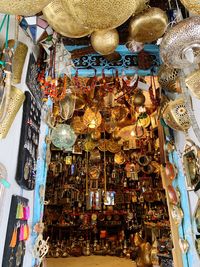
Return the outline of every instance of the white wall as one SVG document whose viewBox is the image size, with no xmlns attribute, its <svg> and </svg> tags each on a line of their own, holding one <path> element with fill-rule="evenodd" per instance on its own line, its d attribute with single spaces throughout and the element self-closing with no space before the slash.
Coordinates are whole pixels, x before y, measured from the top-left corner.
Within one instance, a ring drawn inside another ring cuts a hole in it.
<svg viewBox="0 0 200 267">
<path fill-rule="evenodd" d="M 1 215 L 0 224 L 0 266 L 1 264 L 3 255 L 5 238 L 6 237 L 7 225 L 11 200 L 11 197 L 13 194 L 22 196 L 29 199 L 31 213 L 29 221 L 29 225 L 31 225 L 31 220 L 33 212 L 33 191 L 22 190 L 19 186 L 15 181 L 15 175 L 17 163 L 18 151 L 20 136 L 21 125 L 22 117 L 22 107 L 16 117 L 10 129 L 6 139 L 0 140 L 0 162 L 6 166 L 8 174 L 8 180 L 11 184 L 10 189 L 7 189 L 4 195 L 3 203 L 4 204 L 0 203 L 0 217 Z M 16 87 L 24 91 L 28 89 L 25 83 L 26 74 L 28 65 L 29 55 L 32 50 L 36 51 L 36 48 L 28 37 L 24 33 L 21 29 L 19 35 L 19 40 L 27 44 L 29 49 L 27 55 L 23 71 L 22 80 L 20 84 L 16 85 Z M 11 16 L 11 20 L 10 29 L 9 39 L 14 39 L 14 31 L 15 27 L 14 16 Z M 29 253 L 25 255 L 24 264 L 25 267 L 31 267 L 31 258 Z M 5 40 L 5 30 L 0 35 L 0 48 Z M 4 15 L 0 14 L 0 23 Z M 28 252 L 32 248 L 28 245 Z"/>
<path fill-rule="evenodd" d="M 192 231 L 193 233 L 197 232 L 194 230 L 196 230 L 194 226 L 195 225 L 194 221 L 194 217 L 196 210 L 197 209 L 199 200 L 197 196 L 194 192 L 195 191 L 188 191 L 188 197 L 190 209 L 190 213 L 191 223 L 192 223 L 194 228 Z M 180 158 L 181 158 L 184 148 L 186 141 L 186 137 L 184 133 L 179 131 L 175 131 L 175 141 L 176 145 Z M 188 253 L 188 257 L 192 257 L 188 260 L 188 267 L 193 267 L 200 266 L 200 257 L 197 252 L 195 248 L 192 251 L 190 247 L 190 256 Z M 200 100 L 199 100 L 191 95 L 192 97 L 192 102 L 194 113 L 195 116 L 198 123 L 199 128 L 200 126 Z M 189 137 L 196 145 L 200 147 L 200 140 L 198 140 L 192 128 L 192 126 L 189 130 Z M 195 242 L 194 240 L 193 238 L 193 242 Z M 192 266 L 191 264 L 192 261 Z"/>
</svg>

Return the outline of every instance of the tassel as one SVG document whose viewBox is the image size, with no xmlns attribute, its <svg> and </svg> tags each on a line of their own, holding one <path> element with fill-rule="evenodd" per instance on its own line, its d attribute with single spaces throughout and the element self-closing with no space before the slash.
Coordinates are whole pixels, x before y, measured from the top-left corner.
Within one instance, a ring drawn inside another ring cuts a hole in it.
<svg viewBox="0 0 200 267">
<path fill-rule="evenodd" d="M 29 226 L 26 224 L 24 227 L 24 241 L 28 240 L 29 236 Z"/>
<path fill-rule="evenodd" d="M 19 202 L 17 205 L 16 218 L 17 219 L 19 219 L 20 206 Z"/>
<path fill-rule="evenodd" d="M 23 219 L 23 214 L 24 216 L 23 211 L 23 206 L 24 205 L 20 204 L 19 211 L 19 219 Z"/>
<path fill-rule="evenodd" d="M 24 227 L 23 223 L 20 227 L 19 241 L 23 241 L 24 239 Z"/>
<path fill-rule="evenodd" d="M 12 237 L 11 240 L 9 247 L 11 248 L 15 248 L 17 241 L 17 228 L 15 227 L 13 231 Z"/>
</svg>

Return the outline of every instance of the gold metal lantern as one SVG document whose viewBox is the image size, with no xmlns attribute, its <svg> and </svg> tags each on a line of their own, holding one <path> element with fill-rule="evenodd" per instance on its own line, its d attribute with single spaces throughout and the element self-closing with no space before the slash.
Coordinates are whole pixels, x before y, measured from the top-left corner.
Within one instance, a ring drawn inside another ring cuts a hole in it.
<svg viewBox="0 0 200 267">
<path fill-rule="evenodd" d="M 25 99 L 25 96 L 23 92 L 19 89 L 13 86 L 11 88 L 11 92 L 10 92 L 8 105 L 6 109 L 6 115 L 3 120 L 0 124 L 0 139 L 2 139 L 6 137 L 11 126 L 19 110 Z M 0 116 L 1 118 L 1 114 L 3 111 L 4 110 L 0 109 Z"/>
<path fill-rule="evenodd" d="M 185 8 L 195 14 L 200 14 L 200 4 L 199 0 L 180 0 L 182 4 L 183 4 Z"/>
<path fill-rule="evenodd" d="M 69 9 L 68 8 L 64 9 L 63 5 L 61 1 L 62 0 L 54 0 L 42 10 L 45 18 L 49 24 L 54 30 L 63 35 L 68 37 L 75 38 L 79 38 L 85 36 L 86 36 L 92 32 L 92 30 L 88 29 L 77 22 L 72 15 Z"/>
<path fill-rule="evenodd" d="M 195 71 L 190 74 L 186 77 L 185 82 L 188 88 L 196 98 L 200 99 L 200 69 L 199 69 Z"/>
<path fill-rule="evenodd" d="M 138 8 L 141 1 L 131 0 L 100 0 L 102 1 L 96 0 L 62 0 L 63 5 L 65 10 L 69 10 L 75 20 L 81 25 L 89 29 L 98 30 L 109 29 L 113 29 L 119 26 L 129 19 L 130 16 L 134 14 Z"/>
<path fill-rule="evenodd" d="M 170 127 L 175 130 L 183 131 L 187 131 L 190 128 L 191 124 L 191 123 L 187 109 L 185 105 L 185 102 L 183 98 L 177 98 L 177 99 L 169 101 L 163 109 L 163 111 L 162 116 L 166 124 Z"/>
<path fill-rule="evenodd" d="M 13 84 L 17 84 L 21 82 L 21 78 L 24 64 L 28 50 L 28 49 L 27 45 L 23 43 L 18 41 L 17 43 L 17 47 L 16 47 L 13 59 L 12 66 L 12 82 Z M 8 41 L 8 45 L 10 48 L 14 48 L 15 44 L 15 40 L 12 39 Z"/>
<path fill-rule="evenodd" d="M 95 51 L 103 55 L 108 55 L 114 52 L 119 43 L 119 35 L 116 29 L 111 29 L 113 30 L 106 30 L 96 31 L 92 33 L 91 38 L 91 43 Z"/>
<path fill-rule="evenodd" d="M 15 15 L 19 15 L 30 16 L 40 12 L 43 8 L 51 2 L 51 0 L 13 0 L 15 1 L 9 0 L 1 0 L 0 3 L 0 13 L 10 14 Z"/>
<path fill-rule="evenodd" d="M 159 8 L 154 7 L 147 9 L 135 17 L 132 17 L 132 18 L 129 25 L 129 38 L 130 38 L 138 42 L 147 43 L 149 43 L 156 40 L 162 36 L 165 32 L 167 27 L 168 21 L 168 19 L 166 13 L 162 10 Z"/>
<path fill-rule="evenodd" d="M 97 110 L 97 111 L 92 110 L 91 108 L 87 108 L 83 116 L 83 124 L 87 127 L 91 129 L 95 129 L 99 127 L 101 125 L 102 119 L 101 113 Z"/>
<path fill-rule="evenodd" d="M 159 69 L 158 74 L 158 81 L 163 90 L 173 93 L 180 93 L 181 91 L 180 83 L 179 82 L 179 78 L 178 73 L 179 75 L 179 70 L 174 68 L 169 67 L 166 65 L 162 64 Z"/>
</svg>

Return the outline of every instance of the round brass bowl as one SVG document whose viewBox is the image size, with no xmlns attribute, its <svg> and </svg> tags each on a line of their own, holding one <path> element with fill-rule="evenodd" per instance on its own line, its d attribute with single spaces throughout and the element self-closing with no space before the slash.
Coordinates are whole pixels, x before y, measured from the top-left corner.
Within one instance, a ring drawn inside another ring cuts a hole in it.
<svg viewBox="0 0 200 267">
<path fill-rule="evenodd" d="M 125 153 L 123 151 L 119 151 L 121 152 L 116 153 L 114 157 L 114 162 L 119 165 L 120 165 L 124 164 L 126 159 L 125 158 Z"/>
</svg>

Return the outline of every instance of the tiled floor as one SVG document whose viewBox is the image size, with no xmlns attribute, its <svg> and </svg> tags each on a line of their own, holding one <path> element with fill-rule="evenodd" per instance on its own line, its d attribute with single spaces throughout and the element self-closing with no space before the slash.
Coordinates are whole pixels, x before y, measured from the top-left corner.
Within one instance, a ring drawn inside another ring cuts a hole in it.
<svg viewBox="0 0 200 267">
<path fill-rule="evenodd" d="M 47 261 L 47 267 L 136 267 L 135 263 L 128 259 L 106 256 L 90 256 L 86 257 L 81 257 L 75 258 L 77 257 L 61 258 L 48 258 Z"/>
</svg>

